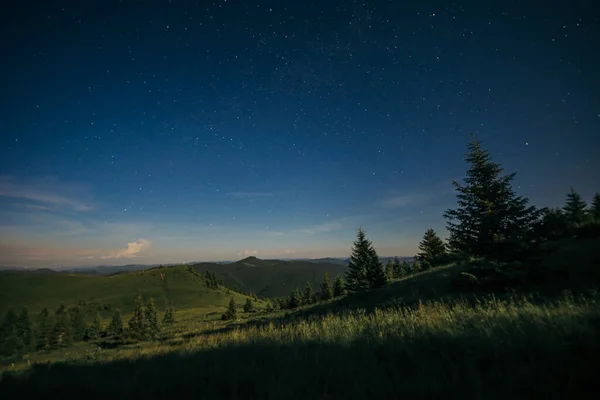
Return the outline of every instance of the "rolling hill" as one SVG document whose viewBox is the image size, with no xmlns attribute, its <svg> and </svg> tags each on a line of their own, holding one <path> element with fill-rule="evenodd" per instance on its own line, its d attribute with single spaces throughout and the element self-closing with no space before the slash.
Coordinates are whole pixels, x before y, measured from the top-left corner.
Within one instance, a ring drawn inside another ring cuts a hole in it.
<svg viewBox="0 0 600 400">
<path fill-rule="evenodd" d="M 201 273 L 214 272 L 228 287 L 237 288 L 242 291 L 255 293 L 262 297 L 269 297 L 288 296 L 295 288 L 303 288 L 308 280 L 314 288 L 312 289 L 317 290 L 322 281 L 326 271 L 333 280 L 337 274 L 345 274 L 347 269 L 346 265 L 327 262 L 314 262 L 302 260 L 285 261 L 277 260 L 264 260 L 253 257 L 249 257 L 230 264 L 200 263 L 192 265 L 195 270 Z"/>
<path fill-rule="evenodd" d="M 93 276 L 78 274 L 55 273 L 51 274 L 28 272 L 6 271 L 0 273 L 0 315 L 10 308 L 19 309 L 26 306 L 31 316 L 46 307 L 52 312 L 62 304 L 68 307 L 80 303 L 85 304 L 87 309 L 102 308 L 104 316 L 109 315 L 110 310 L 118 309 L 125 314 L 131 313 L 135 297 L 140 293 L 146 298 L 152 297 L 161 311 L 169 300 L 175 309 L 202 309 L 214 311 L 224 309 L 232 295 L 238 304 L 243 304 L 246 296 L 224 289 L 211 289 L 206 286 L 204 278 L 193 269 L 185 266 L 156 268 L 144 271 L 126 272 L 110 276 Z"/>
</svg>

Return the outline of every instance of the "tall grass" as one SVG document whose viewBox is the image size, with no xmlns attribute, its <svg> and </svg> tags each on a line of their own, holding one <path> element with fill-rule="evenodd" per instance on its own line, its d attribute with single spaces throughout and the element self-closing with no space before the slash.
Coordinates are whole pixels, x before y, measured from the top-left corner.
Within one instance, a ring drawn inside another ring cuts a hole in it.
<svg viewBox="0 0 600 400">
<path fill-rule="evenodd" d="M 567 293 L 554 301 L 541 303 L 525 296 L 500 300 L 490 296 L 477 301 L 423 302 L 414 307 L 400 307 L 370 312 L 358 310 L 289 322 L 239 328 L 229 332 L 190 336 L 176 334 L 168 340 L 82 354 L 65 361 L 34 366 L 21 372 L 5 373 L 0 384 L 0 391 L 22 396 L 42 396 L 50 394 L 64 398 L 85 395 L 157 398 L 180 395 L 210 398 L 259 398 L 272 399 L 433 397 L 456 398 L 583 398 L 591 395 L 599 364 L 600 297 L 596 291 L 575 297 Z"/>
</svg>

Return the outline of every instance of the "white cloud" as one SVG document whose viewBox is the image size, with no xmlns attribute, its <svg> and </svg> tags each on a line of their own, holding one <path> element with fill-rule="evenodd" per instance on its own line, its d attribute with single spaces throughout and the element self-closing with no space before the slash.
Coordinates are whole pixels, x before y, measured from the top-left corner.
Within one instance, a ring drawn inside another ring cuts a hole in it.
<svg viewBox="0 0 600 400">
<path fill-rule="evenodd" d="M 240 255 L 249 256 L 260 254 L 258 250 L 244 250 L 244 252 Z"/>
<path fill-rule="evenodd" d="M 134 242 L 127 243 L 127 248 L 118 251 L 112 254 L 103 256 L 100 258 L 105 259 L 133 258 L 134 258 L 142 251 L 150 247 L 151 242 L 145 239 L 141 238 Z"/>
<path fill-rule="evenodd" d="M 286 249 L 285 252 L 285 254 L 292 254 L 296 253 L 296 249 Z"/>
</svg>

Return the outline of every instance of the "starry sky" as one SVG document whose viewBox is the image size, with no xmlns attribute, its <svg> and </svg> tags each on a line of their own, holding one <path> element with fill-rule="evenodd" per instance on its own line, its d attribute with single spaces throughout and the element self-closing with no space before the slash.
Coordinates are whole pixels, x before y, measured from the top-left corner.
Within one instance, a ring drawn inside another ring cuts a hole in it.
<svg viewBox="0 0 600 400">
<path fill-rule="evenodd" d="M 456 203 L 450 180 L 464 177 L 466 144 L 474 133 L 508 172 L 518 171 L 514 188 L 538 206 L 560 206 L 571 185 L 588 200 L 600 187 L 598 150 L 600 146 L 600 11 L 593 1 L 397 1 L 393 0 L 164 1 L 76 1 L 12 2 L 2 12 L 0 88 L 0 265 L 43 267 L 182 262 L 194 260 L 236 260 L 252 254 L 264 258 L 347 257 L 358 226 L 363 226 L 381 256 L 414 255 L 423 232 L 431 226 L 445 237 L 443 211 Z"/>
</svg>

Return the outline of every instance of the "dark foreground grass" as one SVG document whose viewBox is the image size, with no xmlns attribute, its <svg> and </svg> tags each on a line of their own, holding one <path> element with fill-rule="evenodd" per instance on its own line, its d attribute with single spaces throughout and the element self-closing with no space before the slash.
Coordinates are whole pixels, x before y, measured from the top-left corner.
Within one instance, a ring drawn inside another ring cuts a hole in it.
<svg viewBox="0 0 600 400">
<path fill-rule="evenodd" d="M 594 398 L 598 372 L 600 368 L 600 297 L 594 292 L 585 296 L 564 296 L 547 304 L 534 303 L 525 298 L 502 300 L 490 298 L 475 303 L 458 301 L 450 303 L 432 302 L 409 308 L 396 308 L 371 312 L 359 310 L 338 315 L 333 314 L 280 326 L 273 324 L 167 343 L 149 343 L 135 350 L 101 351 L 91 358 L 34 366 L 22 372 L 5 373 L 0 384 L 0 398 L 129 398 L 334 399 L 459 398 L 463 399 L 516 398 Z"/>
</svg>

